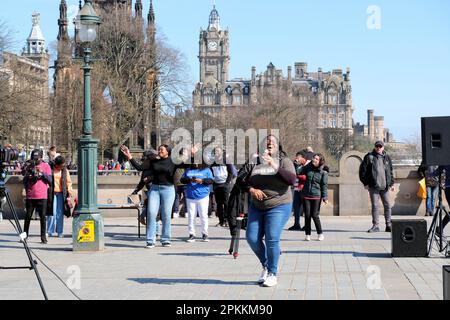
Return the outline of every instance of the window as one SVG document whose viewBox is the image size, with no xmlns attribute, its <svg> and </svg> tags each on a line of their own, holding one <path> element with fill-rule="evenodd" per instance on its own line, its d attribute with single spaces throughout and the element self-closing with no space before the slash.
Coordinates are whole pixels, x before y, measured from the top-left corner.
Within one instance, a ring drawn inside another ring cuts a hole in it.
<svg viewBox="0 0 450 320">
<path fill-rule="evenodd" d="M 344 118 L 341 116 L 339 119 L 339 126 L 340 128 L 344 128 L 345 127 L 344 122 Z"/>
<path fill-rule="evenodd" d="M 204 96 L 204 103 L 205 105 L 209 105 L 213 104 L 213 96 L 210 94 L 208 94 Z"/>
<path fill-rule="evenodd" d="M 240 105 L 242 101 L 241 96 L 239 95 L 235 95 L 233 101 L 234 99 L 234 104 L 236 105 Z"/>
<path fill-rule="evenodd" d="M 333 105 L 337 103 L 337 98 L 335 94 L 331 94 L 329 97 L 329 104 L 333 104 Z"/>
<path fill-rule="evenodd" d="M 331 126 L 332 128 L 336 128 L 336 119 L 334 118 L 332 119 L 331 120 Z"/>
</svg>

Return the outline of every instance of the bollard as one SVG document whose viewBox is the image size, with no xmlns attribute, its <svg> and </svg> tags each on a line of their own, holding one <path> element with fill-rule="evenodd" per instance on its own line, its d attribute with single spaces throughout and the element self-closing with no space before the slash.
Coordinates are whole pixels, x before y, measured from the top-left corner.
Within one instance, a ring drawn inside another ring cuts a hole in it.
<svg viewBox="0 0 450 320">
<path fill-rule="evenodd" d="M 445 265 L 447 266 L 443 266 L 443 300 L 450 300 L 450 265 Z"/>
</svg>

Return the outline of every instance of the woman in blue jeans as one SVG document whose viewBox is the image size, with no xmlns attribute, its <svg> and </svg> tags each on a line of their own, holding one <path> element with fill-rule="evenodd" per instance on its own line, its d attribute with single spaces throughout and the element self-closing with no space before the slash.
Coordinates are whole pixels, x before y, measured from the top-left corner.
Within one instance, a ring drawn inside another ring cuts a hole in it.
<svg viewBox="0 0 450 320">
<path fill-rule="evenodd" d="M 147 243 L 146 248 L 154 248 L 156 240 L 156 219 L 158 212 L 161 206 L 162 229 L 161 240 L 161 245 L 168 248 L 171 244 L 171 213 L 173 204 L 175 199 L 174 176 L 176 167 L 171 158 L 171 148 L 167 145 L 162 145 L 158 147 L 158 158 L 143 165 L 137 162 L 132 156 L 129 150 L 126 146 L 122 146 L 121 150 L 135 168 L 140 171 L 147 171 L 147 174 L 152 176 L 152 184 L 148 193 L 147 237 Z"/>
<path fill-rule="evenodd" d="M 134 160 L 127 146 L 122 146 L 121 150 L 125 157 L 129 159 L 132 165 L 139 171 L 146 171 L 152 178 L 152 184 L 148 193 L 147 237 L 147 241 L 146 248 L 151 248 L 155 247 L 156 237 L 156 219 L 159 209 L 161 209 L 162 228 L 161 241 L 162 246 L 167 247 L 171 247 L 171 215 L 175 197 L 174 177 L 177 167 L 188 167 L 188 164 L 181 164 L 177 166 L 172 160 L 171 153 L 171 148 L 164 144 L 158 147 L 158 158 L 143 165 Z M 197 147 L 193 147 L 190 153 L 195 153 Z"/>
<path fill-rule="evenodd" d="M 265 152 L 243 167 L 238 175 L 237 183 L 251 194 L 246 235 L 248 244 L 259 260 L 262 266 L 262 271 L 258 281 L 261 286 L 270 287 L 277 285 L 277 270 L 280 253 L 280 239 L 282 231 L 290 216 L 292 208 L 292 196 L 291 187 L 296 179 L 295 169 L 292 162 L 281 149 L 277 138 L 270 134 L 266 139 Z"/>
</svg>

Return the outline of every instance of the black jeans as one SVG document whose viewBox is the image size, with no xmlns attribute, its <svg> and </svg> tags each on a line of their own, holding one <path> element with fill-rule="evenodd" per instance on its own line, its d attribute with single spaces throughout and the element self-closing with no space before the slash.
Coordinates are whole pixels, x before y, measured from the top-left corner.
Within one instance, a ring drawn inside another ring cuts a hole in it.
<svg viewBox="0 0 450 320">
<path fill-rule="evenodd" d="M 229 183 L 225 183 L 221 184 L 215 184 L 213 185 L 214 195 L 216 202 L 216 214 L 219 219 L 219 223 L 222 224 L 226 221 L 225 215 L 227 211 L 227 205 L 230 191 L 229 190 Z"/>
<path fill-rule="evenodd" d="M 312 200 L 308 199 L 304 199 L 303 204 L 304 204 L 305 226 L 305 234 L 307 235 L 311 235 L 311 219 L 313 219 L 318 234 L 322 234 L 323 233 L 319 216 L 319 208 L 321 200 L 322 199 Z"/>
<path fill-rule="evenodd" d="M 40 220 L 40 230 L 41 240 L 46 239 L 46 219 L 47 203 L 47 199 L 26 199 L 26 215 L 24 225 L 24 232 L 26 232 L 28 238 L 29 232 L 30 223 L 33 213 L 36 209 L 39 214 Z"/>
<path fill-rule="evenodd" d="M 294 221 L 294 225 L 296 225 L 300 226 L 300 218 L 304 211 L 303 204 L 303 195 L 301 191 L 294 191 L 293 194 L 293 201 Z"/>
</svg>

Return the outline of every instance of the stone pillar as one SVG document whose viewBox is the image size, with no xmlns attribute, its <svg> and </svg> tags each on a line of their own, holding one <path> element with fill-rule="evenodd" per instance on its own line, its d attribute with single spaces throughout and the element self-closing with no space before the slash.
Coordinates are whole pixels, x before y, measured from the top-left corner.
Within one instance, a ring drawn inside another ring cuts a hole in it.
<svg viewBox="0 0 450 320">
<path fill-rule="evenodd" d="M 369 195 L 367 191 L 359 180 L 359 167 L 365 155 L 363 153 L 355 151 L 351 151 L 344 154 L 339 163 L 339 216 L 366 215 L 370 214 L 369 201 Z"/>
</svg>

